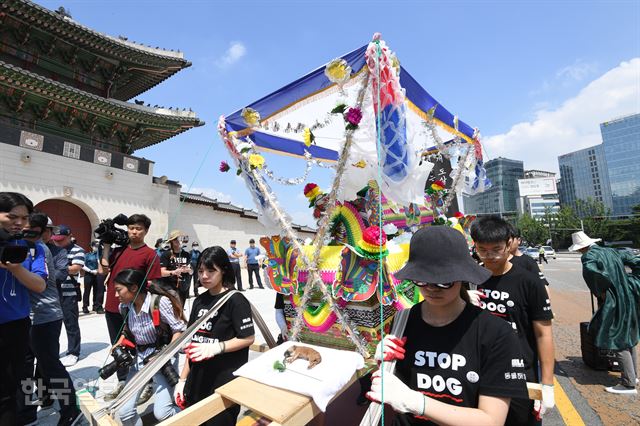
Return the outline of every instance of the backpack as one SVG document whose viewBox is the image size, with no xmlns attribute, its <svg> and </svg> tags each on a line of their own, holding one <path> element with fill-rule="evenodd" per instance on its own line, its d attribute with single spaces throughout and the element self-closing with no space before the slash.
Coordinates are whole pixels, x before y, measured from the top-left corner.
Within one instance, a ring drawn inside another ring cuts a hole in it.
<svg viewBox="0 0 640 426">
<path fill-rule="evenodd" d="M 162 321 L 161 315 L 159 307 L 162 295 L 151 293 L 152 300 L 151 301 L 151 316 L 156 332 L 156 348 L 159 349 L 170 343 L 173 334 L 170 326 L 166 322 Z M 130 340 L 135 342 L 135 338 L 129 329 L 127 324 L 129 309 L 128 307 L 124 307 L 121 313 L 125 319 L 124 333 L 130 337 Z"/>
</svg>

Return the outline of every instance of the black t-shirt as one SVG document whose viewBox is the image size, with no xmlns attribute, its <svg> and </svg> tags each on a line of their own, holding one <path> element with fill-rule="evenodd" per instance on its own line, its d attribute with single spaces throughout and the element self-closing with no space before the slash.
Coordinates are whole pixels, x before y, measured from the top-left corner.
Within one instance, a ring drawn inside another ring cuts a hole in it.
<svg viewBox="0 0 640 426">
<path fill-rule="evenodd" d="M 160 260 L 160 265 L 170 271 L 176 270 L 179 266 L 186 266 L 190 264 L 190 254 L 186 251 L 182 249 L 177 255 L 170 249 L 162 253 Z M 186 286 L 188 290 L 190 279 L 190 274 L 183 273 L 180 277 L 172 276 L 162 278 L 162 283 L 169 286 L 172 288 L 177 288 L 180 281 L 182 289 Z"/>
<path fill-rule="evenodd" d="M 189 404 L 193 404 L 214 393 L 216 388 L 234 379 L 232 373 L 248 361 L 249 347 L 237 351 L 224 353 L 200 362 L 190 362 L 190 372 L 185 385 L 185 395 Z M 226 341 L 235 337 L 240 338 L 245 338 L 255 334 L 250 305 L 248 301 L 242 294 L 236 293 L 219 309 L 216 315 L 208 320 L 192 337 L 192 342 L 207 343 L 212 343 L 216 341 Z M 189 327 L 213 307 L 226 292 L 215 295 L 211 295 L 208 291 L 199 295 L 194 301 L 189 320 Z"/>
<path fill-rule="evenodd" d="M 510 262 L 514 265 L 518 266 L 527 270 L 531 272 L 538 277 L 545 286 L 550 285 L 543 273 L 540 269 L 537 262 L 533 258 L 528 255 L 522 255 L 520 256 L 512 256 Z"/>
<path fill-rule="evenodd" d="M 276 296 L 274 307 L 274 309 L 280 309 L 284 310 L 285 306 L 284 297 L 284 295 L 280 293 L 277 293 Z"/>
<path fill-rule="evenodd" d="M 515 397 L 526 398 L 527 394 L 524 371 L 520 363 L 521 356 L 517 351 L 517 341 L 507 324 L 491 316 L 477 307 L 468 304 L 458 318 L 451 323 L 441 327 L 434 327 L 423 321 L 421 314 L 422 302 L 411 308 L 404 334 L 407 338 L 405 346 L 406 351 L 404 360 L 398 361 L 396 365 L 396 375 L 412 389 L 445 403 L 461 407 L 477 408 L 480 395 L 511 398 Z M 393 425 L 435 424 L 429 420 L 404 413 L 396 415 Z"/>
<path fill-rule="evenodd" d="M 549 299 L 544 285 L 534 275 L 514 264 L 511 269 L 503 275 L 490 277 L 487 281 L 478 287 L 487 297 L 481 300 L 481 307 L 494 315 L 507 321 L 517 335 L 524 357 L 524 367 L 527 373 L 528 380 L 538 382 L 537 365 L 538 361 L 537 346 L 532 321 L 552 320 L 553 316 Z"/>
</svg>

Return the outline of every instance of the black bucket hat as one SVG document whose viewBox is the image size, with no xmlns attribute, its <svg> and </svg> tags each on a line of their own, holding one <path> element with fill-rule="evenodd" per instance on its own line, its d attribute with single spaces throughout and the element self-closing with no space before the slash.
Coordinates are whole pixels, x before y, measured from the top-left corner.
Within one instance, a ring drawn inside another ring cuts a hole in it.
<svg viewBox="0 0 640 426">
<path fill-rule="evenodd" d="M 409 259 L 405 266 L 394 274 L 397 279 L 429 283 L 446 283 L 460 281 L 480 284 L 486 281 L 491 275 L 490 271 L 478 265 L 470 255 L 466 241 L 459 231 L 445 226 L 431 226 L 417 231 L 410 240 L 410 248 Z"/>
</svg>

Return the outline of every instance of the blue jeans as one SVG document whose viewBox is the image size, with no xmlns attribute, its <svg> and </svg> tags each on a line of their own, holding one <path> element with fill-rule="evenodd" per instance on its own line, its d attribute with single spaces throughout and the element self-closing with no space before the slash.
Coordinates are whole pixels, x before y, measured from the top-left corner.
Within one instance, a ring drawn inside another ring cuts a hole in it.
<svg viewBox="0 0 640 426">
<path fill-rule="evenodd" d="M 181 410 L 173 403 L 173 387 L 169 385 L 166 379 L 159 370 L 152 379 L 156 385 L 156 389 L 153 402 L 153 411 L 155 418 L 159 421 L 165 420 L 179 412 Z M 124 426 L 134 425 L 137 426 L 142 426 L 143 424 L 138 414 L 136 406 L 137 400 L 142 390 L 140 390 L 135 396 L 125 403 L 118 412 L 118 416 Z M 142 358 L 136 355 L 136 362 L 129 370 L 127 378 L 127 384 L 131 379 L 143 366 Z M 177 370 L 178 364 L 175 358 L 172 363 Z"/>
<path fill-rule="evenodd" d="M 79 357 L 80 353 L 81 337 L 78 319 L 79 318 L 78 303 L 77 296 L 61 296 L 60 300 L 63 312 L 63 317 L 68 343 L 67 355 L 75 355 Z"/>
</svg>

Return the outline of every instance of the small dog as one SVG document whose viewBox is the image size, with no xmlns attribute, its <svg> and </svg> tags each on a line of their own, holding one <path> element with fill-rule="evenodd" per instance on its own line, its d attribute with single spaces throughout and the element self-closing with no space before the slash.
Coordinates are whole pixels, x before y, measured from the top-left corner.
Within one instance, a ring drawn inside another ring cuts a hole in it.
<svg viewBox="0 0 640 426">
<path fill-rule="evenodd" d="M 319 352 L 311 348 L 302 346 L 296 346 L 294 345 L 287 349 L 284 354 L 284 363 L 291 363 L 299 358 L 309 361 L 308 369 L 311 369 L 320 363 L 322 360 L 321 356 Z"/>
</svg>

